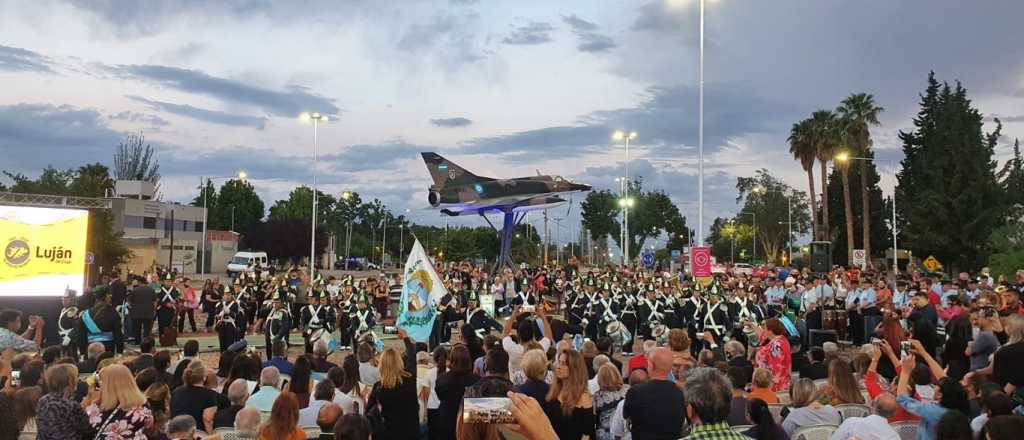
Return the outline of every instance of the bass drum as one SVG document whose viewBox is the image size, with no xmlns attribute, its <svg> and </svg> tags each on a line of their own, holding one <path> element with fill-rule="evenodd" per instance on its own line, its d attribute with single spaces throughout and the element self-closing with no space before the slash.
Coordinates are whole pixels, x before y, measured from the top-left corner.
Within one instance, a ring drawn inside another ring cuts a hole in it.
<svg viewBox="0 0 1024 440">
<path fill-rule="evenodd" d="M 328 349 L 328 355 L 333 354 L 336 350 L 338 345 L 332 334 L 324 329 L 320 328 L 313 331 L 310 335 L 310 343 L 314 345 L 318 342 L 323 342 L 327 345 Z"/>
</svg>

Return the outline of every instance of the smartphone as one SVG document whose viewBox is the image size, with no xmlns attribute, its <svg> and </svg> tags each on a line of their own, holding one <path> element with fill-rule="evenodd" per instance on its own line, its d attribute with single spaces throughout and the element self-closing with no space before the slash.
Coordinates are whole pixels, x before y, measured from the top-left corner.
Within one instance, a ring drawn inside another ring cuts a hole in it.
<svg viewBox="0 0 1024 440">
<path fill-rule="evenodd" d="M 881 338 L 873 337 L 870 340 L 871 343 L 876 345 L 880 345 L 882 342 Z"/>
<path fill-rule="evenodd" d="M 12 388 L 13 387 L 19 387 L 20 385 L 20 371 L 12 371 L 11 374 L 11 379 L 10 379 Z"/>
<path fill-rule="evenodd" d="M 511 412 L 511 401 L 507 398 L 464 398 L 463 403 L 463 423 L 474 424 L 511 424 L 515 422 Z"/>
<path fill-rule="evenodd" d="M 383 333 L 388 335 L 397 334 L 398 334 L 397 327 L 395 326 L 384 326 Z"/>
<path fill-rule="evenodd" d="M 911 344 L 910 341 L 902 341 L 900 344 L 901 351 L 904 356 L 910 353 L 911 348 Z"/>
</svg>

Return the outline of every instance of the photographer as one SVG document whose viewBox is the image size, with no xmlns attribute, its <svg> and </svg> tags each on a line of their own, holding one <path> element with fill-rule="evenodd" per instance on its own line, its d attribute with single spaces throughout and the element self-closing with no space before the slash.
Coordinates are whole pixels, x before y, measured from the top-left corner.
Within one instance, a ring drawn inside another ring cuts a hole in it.
<svg viewBox="0 0 1024 440">
<path fill-rule="evenodd" d="M 44 321 L 40 316 L 32 315 L 28 317 L 28 326 L 25 332 L 19 335 L 17 332 L 21 327 L 22 323 L 22 312 L 12 309 L 5 310 L 0 310 L 0 351 L 4 350 L 8 348 L 13 348 L 16 352 L 37 351 L 40 349 L 42 340 Z"/>
</svg>

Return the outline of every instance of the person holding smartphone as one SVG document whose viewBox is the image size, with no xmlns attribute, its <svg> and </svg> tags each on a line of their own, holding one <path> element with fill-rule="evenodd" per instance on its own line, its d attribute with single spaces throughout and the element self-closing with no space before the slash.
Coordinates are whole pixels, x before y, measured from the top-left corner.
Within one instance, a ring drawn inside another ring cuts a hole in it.
<svg viewBox="0 0 1024 440">
<path fill-rule="evenodd" d="M 17 352 L 36 351 L 40 349 L 42 340 L 44 321 L 40 316 L 32 315 L 28 317 L 28 326 L 24 333 L 18 334 L 17 331 L 21 328 L 22 322 L 22 312 L 14 309 L 0 310 L 0 350 L 11 348 Z"/>
</svg>

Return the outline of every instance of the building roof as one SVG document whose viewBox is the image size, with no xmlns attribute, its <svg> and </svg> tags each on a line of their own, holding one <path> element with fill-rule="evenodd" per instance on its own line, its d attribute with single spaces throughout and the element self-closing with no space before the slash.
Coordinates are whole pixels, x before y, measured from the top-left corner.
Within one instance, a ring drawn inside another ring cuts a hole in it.
<svg viewBox="0 0 1024 440">
<path fill-rule="evenodd" d="M 220 230 L 211 230 L 213 229 L 207 231 L 208 235 L 208 239 L 211 241 L 226 241 L 237 242 L 239 239 L 239 235 L 237 232 Z"/>
</svg>

